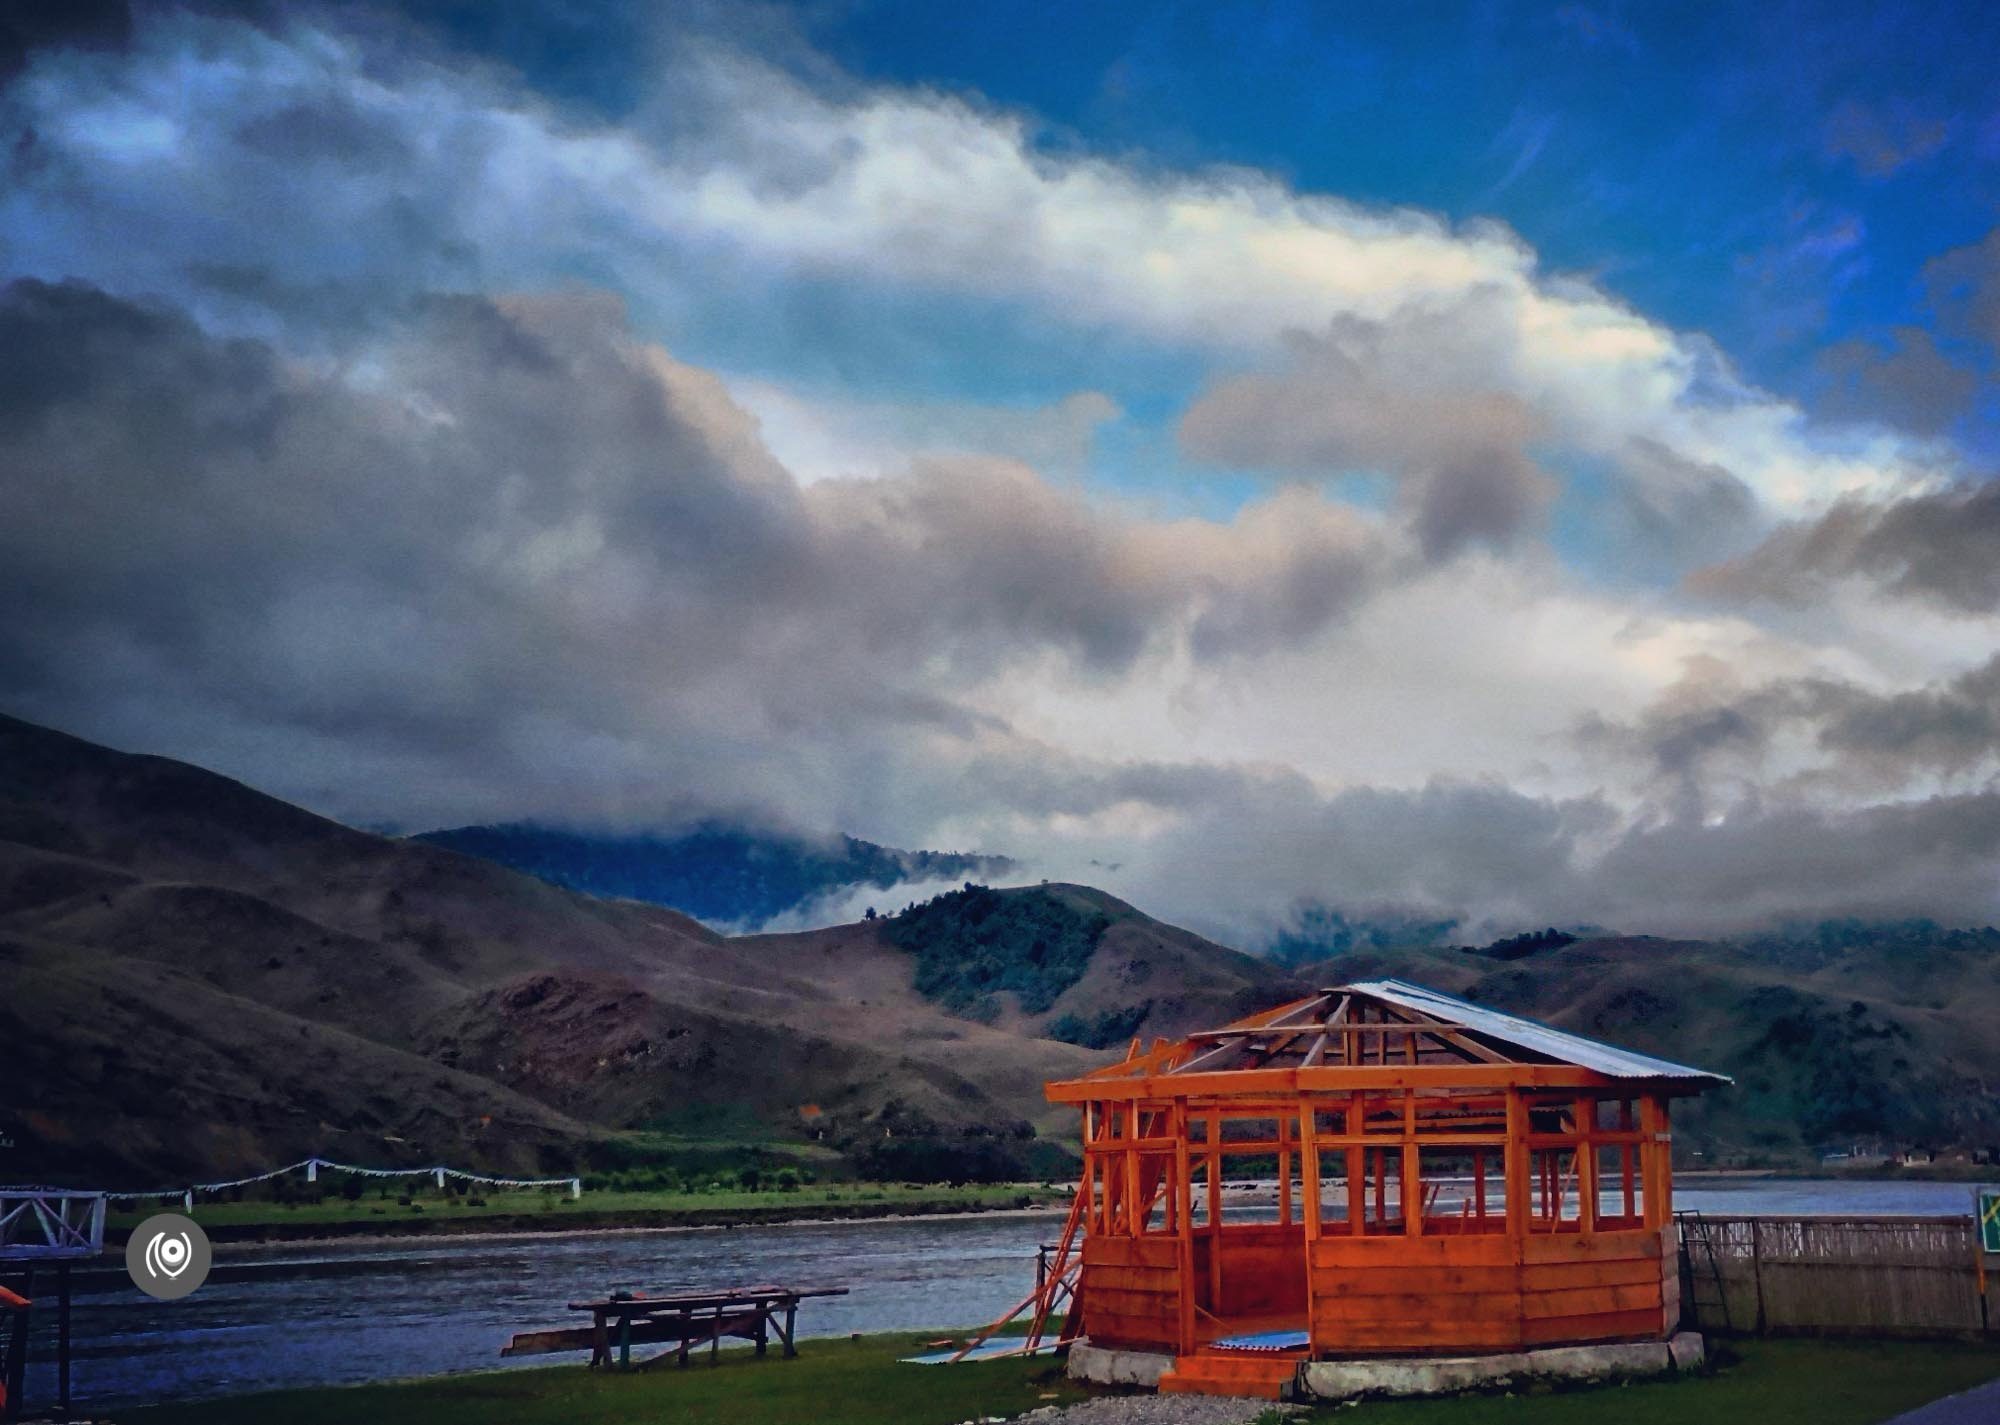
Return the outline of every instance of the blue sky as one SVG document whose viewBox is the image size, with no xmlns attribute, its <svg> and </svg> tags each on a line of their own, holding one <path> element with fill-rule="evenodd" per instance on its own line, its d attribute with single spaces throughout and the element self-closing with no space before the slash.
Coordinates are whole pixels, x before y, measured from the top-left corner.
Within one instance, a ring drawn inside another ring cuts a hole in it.
<svg viewBox="0 0 2000 1425">
<path fill-rule="evenodd" d="M 1988 74 L 2000 19 L 1976 6 L 622 5 L 104 6 L 94 26 L 0 35 L 0 594 L 34 613 L 0 627 L 0 707 L 92 736 L 196 759 L 357 822 L 414 826 L 519 818 L 652 827 L 719 810 L 898 844 L 1007 851 L 1048 876 L 1093 876 L 1161 914 L 1252 944 L 1325 906 L 1511 930 L 1568 921 L 1698 932 L 1830 914 L 2000 918 L 2000 91 Z"/>
<path fill-rule="evenodd" d="M 1983 353 L 1938 327 L 1922 273 L 1928 259 L 1983 237 L 2000 207 L 2000 130 L 1990 56 L 2000 50 L 2000 12 L 1980 4 L 1585 5 L 1340 6 L 1305 3 L 942 6 L 914 1 L 773 8 L 742 28 L 778 34 L 854 78 L 968 94 L 1033 115 L 1049 150 L 1085 149 L 1179 170 L 1239 164 L 1282 175 L 1301 188 L 1512 225 L 1552 268 L 1579 272 L 1667 324 L 1711 334 L 1753 380 L 1807 403 L 1828 396 L 1825 348 L 1908 324 L 1936 332 L 1968 366 L 1991 373 Z M 559 22 L 497 21 L 483 8 L 451 12 L 460 42 L 514 63 L 563 100 L 615 116 L 637 104 L 651 50 L 634 13 L 612 6 Z M 2000 450 L 1990 394 L 1952 427 L 1983 454 Z M 981 372 L 952 384 L 1021 384 L 1020 372 Z M 1050 354 L 1023 340 L 1024 360 L 1047 368 Z"/>
</svg>

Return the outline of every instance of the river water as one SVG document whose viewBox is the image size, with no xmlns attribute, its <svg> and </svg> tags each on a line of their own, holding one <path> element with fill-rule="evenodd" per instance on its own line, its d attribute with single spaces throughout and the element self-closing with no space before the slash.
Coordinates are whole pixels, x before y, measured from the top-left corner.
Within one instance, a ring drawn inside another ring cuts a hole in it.
<svg viewBox="0 0 2000 1425">
<path fill-rule="evenodd" d="M 777 1282 L 790 1286 L 846 1285 L 850 1295 L 805 1301 L 800 1308 L 800 1337 L 894 1330 L 947 1330 L 981 1325 L 1014 1305 L 1033 1285 L 1035 1247 L 1058 1233 L 1061 1219 L 1038 1213 L 720 1229 L 224 1248 L 209 1281 L 189 1298 L 163 1303 L 145 1297 L 114 1267 L 77 1272 L 74 1312 L 76 1400 L 87 1409 L 209 1398 L 254 1390 L 412 1377 L 499 1367 L 499 1348 L 516 1330 L 584 1321 L 564 1304 L 607 1292 Z M 1962 1184 L 1740 1179 L 1677 1183 L 1676 1208 L 1722 1213 L 1863 1215 L 1969 1213 L 1972 1189 Z M 53 1313 L 36 1313 L 29 1401 L 52 1401 Z M 529 1366 L 580 1360 L 581 1356 L 528 1357 Z"/>
</svg>

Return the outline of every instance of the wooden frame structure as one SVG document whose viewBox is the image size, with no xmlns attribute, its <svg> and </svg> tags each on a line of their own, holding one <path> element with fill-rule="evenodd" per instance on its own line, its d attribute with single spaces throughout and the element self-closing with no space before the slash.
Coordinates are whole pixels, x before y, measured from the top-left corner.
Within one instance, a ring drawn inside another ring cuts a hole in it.
<svg viewBox="0 0 2000 1425">
<path fill-rule="evenodd" d="M 1085 1162 L 1073 1219 L 1080 1228 L 1073 1315 L 1093 1343 L 1189 1356 L 1235 1349 L 1324 1357 L 1493 1350 L 1664 1337 L 1677 1328 L 1679 1285 L 1673 1237 L 1669 1103 L 1726 1079 L 1598 1043 L 1397 980 L 1341 986 L 1175 1043 L 1158 1042 L 1084 1078 L 1049 1083 L 1048 1098 L 1080 1106 Z M 1246 1209 L 1236 1183 L 1246 1169 L 1275 1183 L 1275 1208 Z"/>
</svg>

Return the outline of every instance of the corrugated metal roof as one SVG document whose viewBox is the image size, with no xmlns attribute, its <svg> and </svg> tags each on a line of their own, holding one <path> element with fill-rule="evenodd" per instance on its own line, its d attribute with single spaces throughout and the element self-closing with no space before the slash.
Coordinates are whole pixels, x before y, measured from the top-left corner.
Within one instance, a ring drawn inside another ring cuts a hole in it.
<svg viewBox="0 0 2000 1425">
<path fill-rule="evenodd" d="M 1619 1078 L 1668 1078 L 1697 1079 L 1722 1083 L 1733 1082 L 1728 1077 L 1612 1046 L 1467 1001 L 1426 987 L 1392 979 L 1343 985 L 1345 991 L 1368 995 L 1400 1007 L 1456 1023 L 1477 1034 L 1535 1053 Z"/>
</svg>

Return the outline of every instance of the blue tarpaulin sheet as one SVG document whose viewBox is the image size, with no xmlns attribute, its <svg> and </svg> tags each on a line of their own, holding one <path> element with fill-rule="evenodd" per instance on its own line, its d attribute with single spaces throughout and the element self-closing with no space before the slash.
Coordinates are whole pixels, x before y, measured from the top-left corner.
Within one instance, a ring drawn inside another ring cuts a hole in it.
<svg viewBox="0 0 2000 1425">
<path fill-rule="evenodd" d="M 999 1336 L 983 1341 L 962 1359 L 967 1362 L 995 1357 L 1021 1354 L 1024 1342 L 1020 1336 Z M 951 1364 L 958 1347 L 901 1359 L 903 1363 L 924 1364 Z M 1044 1352 L 1054 1348 L 1050 1343 L 1044 1342 L 1039 1349 Z"/>
<path fill-rule="evenodd" d="M 1214 1340 L 1208 1344 L 1213 1348 L 1232 1350 L 1279 1352 L 1303 1349 L 1309 1347 L 1309 1335 L 1303 1331 L 1268 1331 Z"/>
</svg>

